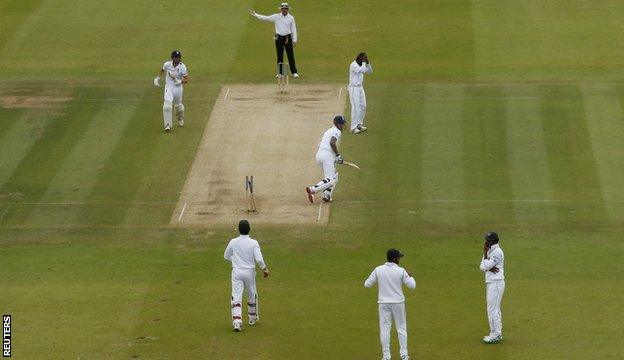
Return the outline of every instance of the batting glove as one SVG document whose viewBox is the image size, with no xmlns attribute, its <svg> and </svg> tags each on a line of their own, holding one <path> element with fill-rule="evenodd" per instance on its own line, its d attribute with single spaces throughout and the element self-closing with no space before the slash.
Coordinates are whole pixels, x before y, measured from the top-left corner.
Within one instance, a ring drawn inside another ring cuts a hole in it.
<svg viewBox="0 0 624 360">
<path fill-rule="evenodd" d="M 155 77 L 153 81 L 154 85 L 157 87 L 159 87 L 160 86 L 159 81 L 160 81 L 160 77 Z"/>
<path fill-rule="evenodd" d="M 335 158 L 335 163 L 339 164 L 343 164 L 344 161 L 341 155 L 339 154 L 337 154 Z"/>
</svg>

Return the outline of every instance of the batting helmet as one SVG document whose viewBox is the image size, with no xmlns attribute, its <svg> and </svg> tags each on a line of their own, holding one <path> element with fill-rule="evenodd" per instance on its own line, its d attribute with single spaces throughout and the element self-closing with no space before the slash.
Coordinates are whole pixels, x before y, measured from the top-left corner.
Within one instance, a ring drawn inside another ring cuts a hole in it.
<svg viewBox="0 0 624 360">
<path fill-rule="evenodd" d="M 174 58 L 181 58 L 181 52 L 178 50 L 173 50 L 175 51 L 172 51 L 171 56 L 172 60 Z"/>
<path fill-rule="evenodd" d="M 345 124 L 346 121 L 342 115 L 339 115 L 334 117 L 333 122 L 336 124 Z"/>
<path fill-rule="evenodd" d="M 495 232 L 488 232 L 485 236 L 485 240 L 493 244 L 495 244 L 499 242 L 499 237 L 497 233 Z"/>
</svg>

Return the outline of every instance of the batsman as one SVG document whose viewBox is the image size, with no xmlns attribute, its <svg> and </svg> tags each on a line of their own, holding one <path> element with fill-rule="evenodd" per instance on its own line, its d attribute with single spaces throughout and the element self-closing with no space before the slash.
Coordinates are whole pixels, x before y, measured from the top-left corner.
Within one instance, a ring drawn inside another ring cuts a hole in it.
<svg viewBox="0 0 624 360">
<path fill-rule="evenodd" d="M 181 52 L 175 49 L 171 54 L 171 60 L 164 63 L 158 74 L 154 79 L 154 86 L 160 86 L 160 79 L 162 75 L 166 73 L 165 80 L 165 85 L 163 109 L 164 126 L 165 132 L 170 132 L 172 128 L 172 124 L 173 110 L 175 105 L 176 116 L 180 127 L 184 126 L 184 113 L 185 109 L 182 103 L 183 88 L 183 84 L 188 83 L 188 74 L 186 66 L 181 61 Z"/>
<path fill-rule="evenodd" d="M 322 201 L 331 203 L 332 199 L 333 190 L 337 183 L 338 179 L 338 174 L 336 171 L 335 164 L 344 164 L 343 159 L 338 150 L 338 142 L 341 138 L 341 134 L 345 125 L 345 120 L 343 116 L 339 115 L 334 117 L 333 122 L 333 126 L 324 133 L 319 145 L 316 157 L 316 161 L 319 166 L 323 170 L 324 178 L 316 184 L 305 188 L 308 196 L 308 200 L 312 203 L 314 202 L 314 194 L 323 192 Z"/>
</svg>

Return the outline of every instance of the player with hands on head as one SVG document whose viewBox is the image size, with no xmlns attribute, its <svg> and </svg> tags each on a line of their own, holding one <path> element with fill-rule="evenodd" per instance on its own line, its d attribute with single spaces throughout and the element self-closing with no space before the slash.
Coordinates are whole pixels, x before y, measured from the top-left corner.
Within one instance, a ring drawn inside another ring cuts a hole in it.
<svg viewBox="0 0 624 360">
<path fill-rule="evenodd" d="M 351 133 L 356 134 L 366 131 L 367 127 L 364 124 L 364 119 L 366 112 L 367 103 L 363 84 L 364 74 L 374 72 L 366 53 L 362 52 L 357 55 L 355 60 L 350 64 L 349 73 L 349 84 L 348 88 L 349 94 L 349 98 L 351 105 L 351 120 L 350 129 Z"/>
<path fill-rule="evenodd" d="M 175 49 L 171 54 L 171 60 L 164 63 L 158 74 L 153 81 L 155 86 L 160 86 L 160 79 L 165 73 L 165 84 L 163 110 L 164 126 L 166 132 L 170 132 L 172 127 L 173 110 L 175 106 L 176 116 L 180 127 L 184 126 L 184 114 L 185 108 L 182 103 L 183 89 L 183 84 L 188 84 L 188 72 L 185 64 L 181 60 L 181 52 Z"/>
<path fill-rule="evenodd" d="M 265 278 L 269 276 L 269 271 L 264 260 L 258 241 L 249 237 L 250 225 L 247 220 L 240 220 L 238 227 L 240 236 L 231 240 L 227 246 L 224 255 L 225 260 L 230 261 L 232 268 L 231 278 L 232 284 L 231 307 L 232 322 L 234 331 L 238 332 L 242 330 L 242 303 L 243 293 L 246 288 L 248 298 L 248 323 L 250 326 L 255 325 L 259 318 L 258 295 L 256 285 L 256 263 L 262 271 Z"/>
<path fill-rule="evenodd" d="M 308 200 L 312 203 L 314 202 L 314 194 L 321 192 L 323 193 L 322 200 L 325 202 L 332 202 L 333 189 L 336 185 L 338 180 L 338 174 L 336 171 L 335 164 L 343 164 L 344 161 L 338 149 L 338 142 L 340 139 L 342 131 L 345 125 L 345 120 L 343 116 L 339 115 L 334 117 L 333 122 L 333 126 L 324 133 L 320 142 L 316 156 L 316 161 L 319 166 L 323 170 L 324 178 L 314 185 L 305 188 L 308 196 Z"/>
<path fill-rule="evenodd" d="M 479 269 L 485 273 L 486 291 L 486 300 L 488 320 L 490 328 L 490 333 L 482 339 L 487 343 L 494 343 L 502 341 L 502 322 L 501 303 L 505 288 L 504 265 L 504 254 L 502 249 L 499 244 L 499 235 L 495 232 L 488 232 L 484 237 L 483 254 Z"/>
<path fill-rule="evenodd" d="M 365 287 L 369 288 L 378 282 L 378 303 L 380 334 L 380 338 L 383 360 L 391 360 L 390 343 L 390 332 L 393 320 L 396 327 L 400 349 L 400 355 L 402 360 L 409 360 L 408 343 L 405 303 L 405 298 L 402 287 L 404 285 L 411 289 L 415 289 L 416 283 L 410 272 L 399 266 L 400 258 L 404 256 L 398 249 L 389 249 L 386 254 L 386 263 L 380 266 L 376 267 L 364 283 Z"/>
</svg>

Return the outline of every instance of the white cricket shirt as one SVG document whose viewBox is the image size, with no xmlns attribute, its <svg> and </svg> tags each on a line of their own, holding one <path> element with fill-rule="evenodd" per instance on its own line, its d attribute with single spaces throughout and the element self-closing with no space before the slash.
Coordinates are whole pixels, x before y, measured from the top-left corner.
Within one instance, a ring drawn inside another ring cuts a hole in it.
<svg viewBox="0 0 624 360">
<path fill-rule="evenodd" d="M 188 75 L 187 68 L 181 61 L 177 66 L 173 67 L 173 61 L 168 61 L 164 63 L 162 68 L 165 72 L 166 86 L 174 86 L 174 79 L 168 74 L 170 74 L 176 79 L 182 81 L 183 77 Z"/>
<path fill-rule="evenodd" d="M 267 16 L 256 14 L 254 15 L 256 18 L 264 21 L 273 22 L 275 25 L 275 33 L 284 36 L 291 34 L 292 39 L 293 43 L 297 43 L 297 31 L 294 17 L 290 13 L 284 16 L 281 12 Z"/>
<path fill-rule="evenodd" d="M 491 282 L 500 281 L 504 280 L 504 254 L 502 250 L 498 244 L 493 244 L 487 253 L 487 259 L 483 258 L 482 259 L 479 267 L 481 271 L 485 271 L 485 283 Z M 496 273 L 488 271 L 494 267 L 496 267 L 500 270 Z"/>
<path fill-rule="evenodd" d="M 406 270 L 395 263 L 391 262 L 387 262 L 383 265 L 376 267 L 365 282 L 365 287 L 370 288 L 376 283 L 378 283 L 378 303 L 403 303 L 405 299 L 402 288 L 403 283 L 410 289 L 415 289 L 416 285 L 415 279 L 409 276 Z"/>
<path fill-rule="evenodd" d="M 363 83 L 364 73 L 372 73 L 373 71 L 371 65 L 366 63 L 367 62 L 362 62 L 362 66 L 358 65 L 358 64 L 355 60 L 350 64 L 349 73 L 349 86 L 356 87 L 361 87 Z"/>
<path fill-rule="evenodd" d="M 331 127 L 331 128 L 324 132 L 323 136 L 319 144 L 319 146 L 318 151 L 325 150 L 329 151 L 333 153 L 334 153 L 330 142 L 332 137 L 334 137 L 339 141 L 341 137 L 341 131 L 335 125 Z"/>
<path fill-rule="evenodd" d="M 229 241 L 224 254 L 224 258 L 232 263 L 232 268 L 241 269 L 255 269 L 256 262 L 262 270 L 266 267 L 258 242 L 247 235 L 240 235 L 240 236 Z"/>
</svg>

